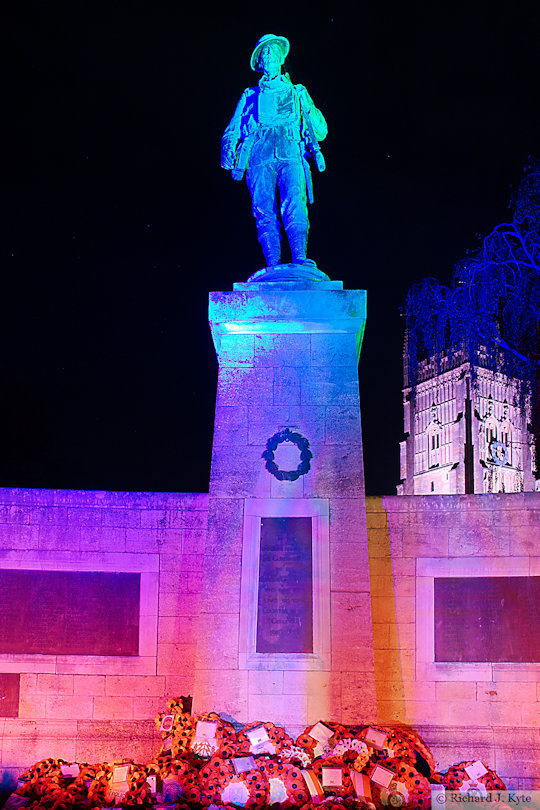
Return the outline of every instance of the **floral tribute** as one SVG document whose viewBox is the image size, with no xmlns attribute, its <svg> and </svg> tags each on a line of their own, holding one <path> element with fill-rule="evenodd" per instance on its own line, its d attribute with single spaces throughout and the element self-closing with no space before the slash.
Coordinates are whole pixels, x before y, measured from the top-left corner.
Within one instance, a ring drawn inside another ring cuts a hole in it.
<svg viewBox="0 0 540 810">
<path fill-rule="evenodd" d="M 266 469 L 278 480 L 296 481 L 300 476 L 309 472 L 310 468 L 310 463 L 313 455 L 309 448 L 309 441 L 299 433 L 291 431 L 288 427 L 268 439 L 266 446 L 266 450 L 262 453 L 262 458 L 266 460 Z M 296 445 L 300 451 L 300 462 L 296 470 L 286 471 L 279 468 L 275 461 L 275 451 L 279 444 L 285 442 L 289 442 Z"/>
<path fill-rule="evenodd" d="M 260 810 L 270 806 L 279 810 L 314 810 L 320 805 L 331 810 L 381 810 L 388 808 L 431 808 L 432 785 L 436 791 L 452 790 L 484 796 L 487 790 L 506 790 L 503 781 L 481 761 L 467 761 L 452 766 L 444 773 L 437 772 L 433 756 L 427 745 L 416 732 L 408 727 L 358 724 L 351 726 L 322 721 L 305 729 L 295 741 L 284 729 L 269 722 L 250 723 L 239 730 L 215 712 L 193 716 L 185 709 L 185 699 L 179 698 L 168 701 L 166 711 L 157 715 L 155 721 L 162 737 L 161 748 L 150 763 L 139 764 L 128 758 L 115 762 L 88 764 L 49 758 L 36 763 L 20 777 L 18 786 L 4 807 L 47 808 L 51 810 L 118 807 L 181 810 L 220 810 L 232 807 Z"/>
</svg>

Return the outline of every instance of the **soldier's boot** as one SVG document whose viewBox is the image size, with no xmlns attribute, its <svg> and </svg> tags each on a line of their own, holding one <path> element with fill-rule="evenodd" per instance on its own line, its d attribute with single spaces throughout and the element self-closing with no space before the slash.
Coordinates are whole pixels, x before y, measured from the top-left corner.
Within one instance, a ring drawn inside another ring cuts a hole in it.
<svg viewBox="0 0 540 810">
<path fill-rule="evenodd" d="M 274 233 L 267 233 L 259 234 L 259 239 L 268 268 L 279 264 L 281 259 L 281 247 L 279 234 Z"/>
<path fill-rule="evenodd" d="M 306 258 L 308 229 L 294 228 L 289 228 L 288 233 L 288 238 L 291 250 L 292 260 L 293 263 L 302 265 L 307 264 L 313 265 L 312 261 Z"/>
</svg>

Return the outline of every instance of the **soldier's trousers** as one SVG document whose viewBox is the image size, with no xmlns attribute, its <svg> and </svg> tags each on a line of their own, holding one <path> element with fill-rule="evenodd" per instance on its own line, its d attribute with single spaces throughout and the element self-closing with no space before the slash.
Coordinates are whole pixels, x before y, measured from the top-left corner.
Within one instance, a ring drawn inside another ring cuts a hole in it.
<svg viewBox="0 0 540 810">
<path fill-rule="evenodd" d="M 279 213 L 289 240 L 292 234 L 300 232 L 306 236 L 309 228 L 306 185 L 304 170 L 301 160 L 289 161 L 274 159 L 272 161 L 252 167 L 249 164 L 246 178 L 252 199 L 252 211 L 255 218 L 260 242 L 265 235 L 280 238 L 280 228 Z M 279 190 L 279 209 L 277 196 Z"/>
</svg>

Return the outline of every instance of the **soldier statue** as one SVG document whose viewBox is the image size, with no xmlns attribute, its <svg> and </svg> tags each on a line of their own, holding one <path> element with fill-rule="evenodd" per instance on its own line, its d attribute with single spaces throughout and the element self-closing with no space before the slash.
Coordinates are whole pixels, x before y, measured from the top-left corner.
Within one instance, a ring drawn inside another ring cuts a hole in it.
<svg viewBox="0 0 540 810">
<path fill-rule="evenodd" d="M 287 73 L 282 73 L 282 65 L 289 51 L 289 42 L 285 37 L 267 34 L 259 39 L 251 56 L 251 69 L 263 74 L 257 86 L 245 89 L 222 139 L 222 167 L 231 171 L 234 179 L 241 180 L 245 173 L 260 242 L 268 268 L 277 265 L 281 262 L 281 232 L 279 212 L 290 245 L 293 263 L 315 267 L 315 263 L 306 258 L 307 239 L 309 227 L 307 202 L 313 203 L 313 188 L 308 156 L 312 157 L 320 172 L 326 167 L 318 144 L 327 135 L 327 125 L 321 112 L 317 109 L 304 86 L 292 84 Z M 277 196 L 279 190 L 279 210 Z"/>
</svg>

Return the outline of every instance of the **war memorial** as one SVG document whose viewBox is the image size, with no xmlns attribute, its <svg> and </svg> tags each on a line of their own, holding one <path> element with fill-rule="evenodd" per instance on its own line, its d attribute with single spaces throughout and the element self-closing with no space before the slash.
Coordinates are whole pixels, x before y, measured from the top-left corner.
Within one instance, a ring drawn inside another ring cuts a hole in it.
<svg viewBox="0 0 540 810">
<path fill-rule="evenodd" d="M 367 311 L 365 290 L 346 290 L 307 258 L 308 204 L 313 198 L 312 166 L 325 170 L 319 143 L 326 136 L 326 122 L 305 87 L 293 84 L 281 68 L 290 43 L 271 33 L 260 38 L 251 56 L 251 67 L 263 76 L 243 93 L 222 141 L 222 165 L 238 180 L 246 179 L 266 266 L 228 290 L 209 293 L 209 323 L 219 364 L 209 493 L 166 493 L 0 489 L 0 710 L 2 786 L 12 792 L 8 807 L 192 806 L 311 807 L 317 804 L 422 807 L 445 803 L 445 791 L 485 798 L 490 790 L 540 791 L 539 492 L 365 496 L 358 366 Z M 281 262 L 282 235 L 286 235 L 291 262 Z"/>
</svg>

